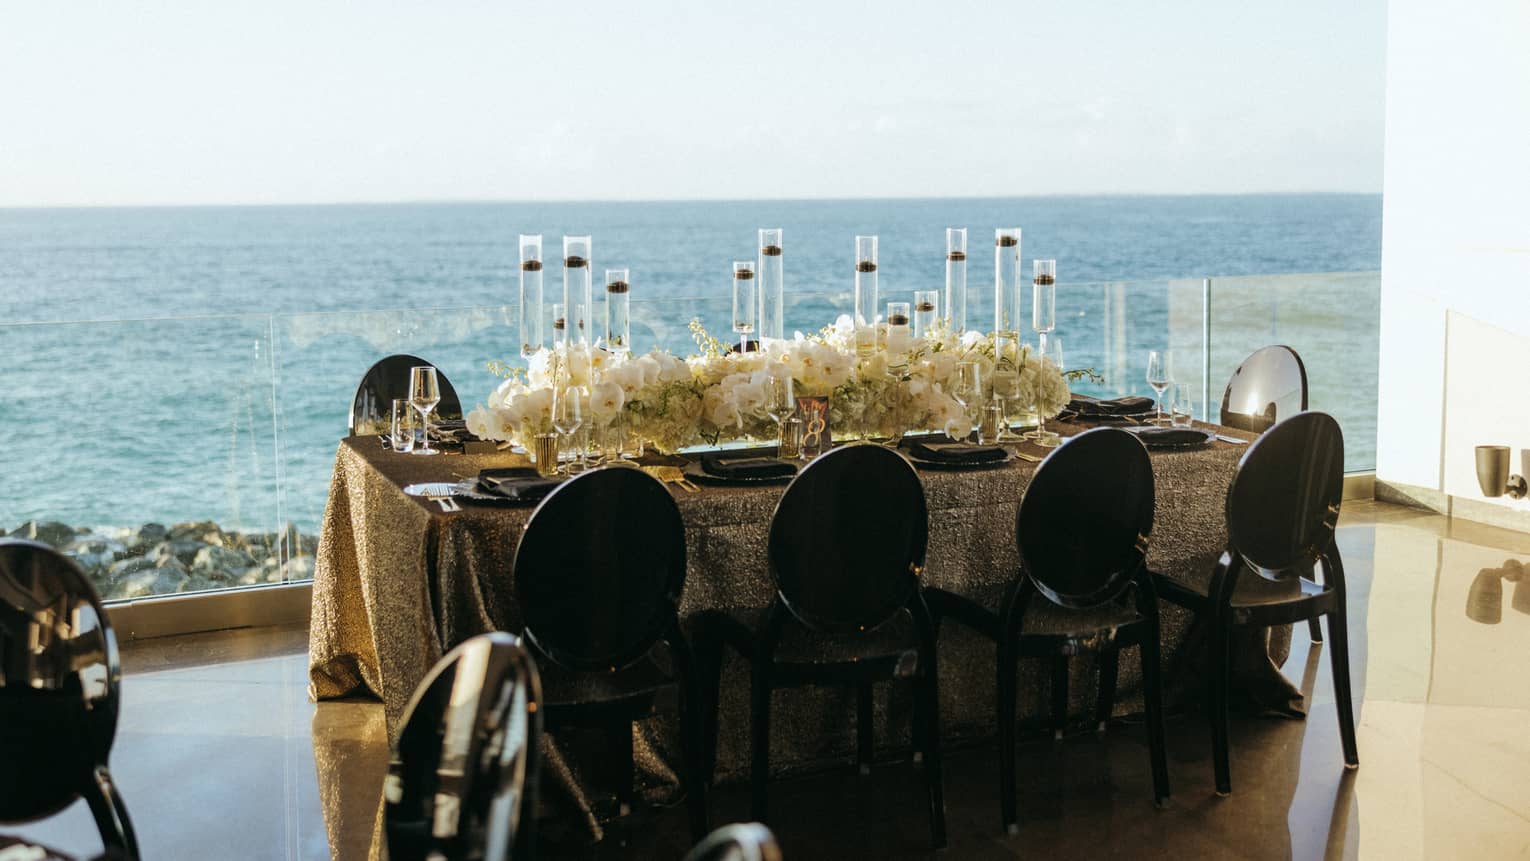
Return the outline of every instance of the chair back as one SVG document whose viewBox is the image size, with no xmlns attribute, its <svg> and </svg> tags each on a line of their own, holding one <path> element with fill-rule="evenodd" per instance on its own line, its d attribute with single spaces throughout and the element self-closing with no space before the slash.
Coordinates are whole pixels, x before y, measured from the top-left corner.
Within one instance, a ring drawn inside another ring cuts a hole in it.
<svg viewBox="0 0 1530 861">
<path fill-rule="evenodd" d="M 1250 567 L 1272 580 L 1299 568 L 1306 568 L 1331 546 L 1342 502 L 1344 453 L 1342 430 L 1335 419 L 1323 412 L 1304 412 L 1278 423 L 1252 443 L 1240 461 L 1227 495 L 1226 516 L 1230 544 Z"/>
<path fill-rule="evenodd" d="M 387 432 L 391 423 L 392 399 L 409 399 L 411 368 L 432 364 L 422 359 L 409 354 L 396 354 L 385 357 L 373 364 L 363 377 L 354 397 L 349 419 L 350 436 Z M 441 397 L 434 413 L 444 420 L 461 419 L 463 415 L 459 397 L 444 373 L 438 367 L 437 376 Z"/>
<path fill-rule="evenodd" d="M 685 857 L 685 861 L 781 861 L 782 855 L 774 836 L 767 827 L 759 823 L 735 823 L 715 830 L 694 847 Z"/>
<path fill-rule="evenodd" d="M 1263 432 L 1276 423 L 1308 408 L 1308 385 L 1304 364 L 1298 354 L 1289 346 L 1273 345 L 1259 349 L 1246 358 L 1233 373 L 1225 388 L 1220 411 L 1220 423 L 1225 426 L 1256 432 Z"/>
<path fill-rule="evenodd" d="M 559 486 L 538 505 L 526 526 L 514 559 L 515 592 L 527 638 L 541 654 L 568 668 L 599 672 L 628 665 L 648 652 L 675 622 L 686 573 L 686 553 L 683 523 L 670 491 L 660 482 L 635 468 L 610 466 L 581 474 Z"/>
<path fill-rule="evenodd" d="M 836 448 L 812 461 L 791 482 L 776 507 L 769 535 L 768 560 L 778 593 L 785 606 L 808 627 L 827 632 L 852 632 L 877 627 L 906 606 L 918 587 L 918 573 L 925 561 L 928 523 L 924 491 L 914 468 L 892 448 L 864 442 Z"/>
<path fill-rule="evenodd" d="M 532 658 L 513 635 L 497 632 L 472 637 L 446 654 L 419 684 L 404 712 L 398 743 L 394 748 L 384 788 L 386 834 L 390 858 L 395 860 L 507 858 L 518 839 L 533 824 L 541 714 L 539 678 Z"/>
<path fill-rule="evenodd" d="M 0 758 L 7 776 L 0 783 L 0 822 L 24 822 L 57 813 L 97 785 L 97 770 L 104 770 L 112 747 L 120 708 L 120 661 L 114 633 L 94 587 L 72 560 L 45 544 L 24 540 L 0 539 Z"/>
<path fill-rule="evenodd" d="M 1064 607 L 1082 609 L 1097 606 L 1118 597 L 1144 564 L 1155 513 L 1155 487 L 1151 461 L 1140 439 L 1118 428 L 1097 428 L 1067 439 L 1041 463 L 1026 490 L 1017 514 L 1016 537 L 1024 575 L 1050 600 Z"/>
</svg>

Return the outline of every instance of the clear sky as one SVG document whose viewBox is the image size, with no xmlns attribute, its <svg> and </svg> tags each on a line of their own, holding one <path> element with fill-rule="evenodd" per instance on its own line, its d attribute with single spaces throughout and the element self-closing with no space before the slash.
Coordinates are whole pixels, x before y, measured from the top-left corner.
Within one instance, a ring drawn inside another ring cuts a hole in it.
<svg viewBox="0 0 1530 861">
<path fill-rule="evenodd" d="M 379 201 L 950 196 L 1380 190 L 1382 173 L 1385 0 L 1098 2 L 694 2 L 341 2 L 145 0 L 131 3 L 11 2 L 0 9 L 0 206 Z"/>
</svg>

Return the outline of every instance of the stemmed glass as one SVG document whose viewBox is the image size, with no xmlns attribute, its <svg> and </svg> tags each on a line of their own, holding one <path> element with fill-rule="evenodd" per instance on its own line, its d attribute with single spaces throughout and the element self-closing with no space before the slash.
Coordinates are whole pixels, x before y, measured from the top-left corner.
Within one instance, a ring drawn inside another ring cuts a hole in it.
<svg viewBox="0 0 1530 861">
<path fill-rule="evenodd" d="M 1035 259 L 1033 263 L 1033 286 L 1032 329 L 1043 338 L 1056 328 L 1056 292 L 1055 283 L 1056 261 L 1049 259 Z"/>
<path fill-rule="evenodd" d="M 583 424 L 581 394 L 578 387 L 571 386 L 564 389 L 554 391 L 555 395 L 552 410 L 552 420 L 553 426 L 560 436 L 569 440 L 572 447 L 573 437 Z M 563 474 L 570 474 L 567 465 L 559 468 Z"/>
<path fill-rule="evenodd" d="M 1166 423 L 1163 411 L 1163 397 L 1166 390 L 1173 382 L 1169 367 L 1169 357 L 1167 351 L 1150 351 L 1147 364 L 1146 380 L 1156 393 L 1156 409 L 1153 424 L 1161 425 Z"/>
<path fill-rule="evenodd" d="M 732 329 L 740 338 L 740 354 L 748 352 L 750 335 L 755 330 L 757 306 L 754 269 L 755 265 L 753 261 L 734 261 L 733 266 L 733 300 Z"/>
<path fill-rule="evenodd" d="M 974 362 L 958 362 L 955 368 L 955 379 L 952 396 L 961 406 L 966 420 L 966 431 L 957 442 L 965 440 L 978 423 L 974 416 L 976 411 L 981 409 L 983 401 L 983 387 L 978 365 Z"/>
<path fill-rule="evenodd" d="M 779 456 L 782 449 L 786 420 L 794 414 L 796 407 L 792 377 L 784 374 L 772 374 L 765 379 L 765 403 L 764 412 L 776 423 L 778 431 L 777 452 Z"/>
<path fill-rule="evenodd" d="M 410 404 L 421 414 L 422 440 L 421 446 L 414 449 L 413 454 L 426 455 L 439 454 L 438 450 L 431 448 L 429 434 L 430 428 L 429 415 L 441 400 L 436 367 L 431 366 L 415 366 L 411 368 L 410 393 Z"/>
</svg>

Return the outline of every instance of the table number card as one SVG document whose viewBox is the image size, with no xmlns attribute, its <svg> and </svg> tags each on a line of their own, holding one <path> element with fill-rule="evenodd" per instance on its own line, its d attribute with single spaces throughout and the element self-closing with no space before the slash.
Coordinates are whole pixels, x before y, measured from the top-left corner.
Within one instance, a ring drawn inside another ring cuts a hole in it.
<svg viewBox="0 0 1530 861">
<path fill-rule="evenodd" d="M 819 455 L 828 447 L 829 439 L 828 419 L 829 415 L 829 399 L 825 396 L 799 396 L 797 400 L 797 414 L 802 423 L 801 458 L 810 459 Z"/>
</svg>

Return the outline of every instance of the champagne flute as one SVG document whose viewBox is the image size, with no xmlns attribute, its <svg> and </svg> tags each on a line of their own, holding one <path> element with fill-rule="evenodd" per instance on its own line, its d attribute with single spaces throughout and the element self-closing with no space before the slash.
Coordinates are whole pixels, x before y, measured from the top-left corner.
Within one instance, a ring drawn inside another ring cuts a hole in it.
<svg viewBox="0 0 1530 861">
<path fill-rule="evenodd" d="M 583 423 L 581 396 L 579 387 L 571 386 L 561 390 L 555 389 L 552 411 L 552 421 L 554 429 L 562 437 L 571 440 Z M 569 469 L 565 466 L 559 469 L 563 474 L 569 474 Z"/>
<path fill-rule="evenodd" d="M 1166 390 L 1173 382 L 1169 367 L 1169 356 L 1167 351 L 1156 351 L 1150 351 L 1147 364 L 1146 379 L 1156 394 L 1156 406 L 1155 417 L 1152 423 L 1159 425 L 1165 424 L 1163 409 L 1163 397 Z"/>
<path fill-rule="evenodd" d="M 766 396 L 764 411 L 777 425 L 778 433 L 777 453 L 779 458 L 784 443 L 785 421 L 795 413 L 796 406 L 792 376 L 784 374 L 772 374 L 765 379 Z"/>
<path fill-rule="evenodd" d="M 961 405 L 966 421 L 966 431 L 961 438 L 953 440 L 961 443 L 979 423 L 974 417 L 976 411 L 981 409 L 983 398 L 983 387 L 978 365 L 974 361 L 958 362 L 955 368 L 955 381 L 953 386 L 952 397 Z"/>
<path fill-rule="evenodd" d="M 421 414 L 422 444 L 414 450 L 412 454 L 427 455 L 439 454 L 438 450 L 431 448 L 429 436 L 430 428 L 429 416 L 441 399 L 436 367 L 428 366 L 415 366 L 411 368 L 410 397 L 411 405 Z"/>
</svg>

